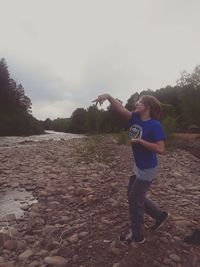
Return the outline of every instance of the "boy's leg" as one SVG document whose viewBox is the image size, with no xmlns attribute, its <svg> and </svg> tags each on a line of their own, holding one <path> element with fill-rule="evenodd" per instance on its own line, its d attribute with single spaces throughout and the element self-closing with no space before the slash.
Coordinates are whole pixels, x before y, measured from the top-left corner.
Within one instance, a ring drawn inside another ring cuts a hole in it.
<svg viewBox="0 0 200 267">
<path fill-rule="evenodd" d="M 151 184 L 151 182 L 137 179 L 136 178 L 135 182 L 130 189 L 128 198 L 129 204 L 129 208 L 131 221 L 131 225 L 133 236 L 133 237 L 136 241 L 141 239 L 142 241 L 143 237 L 143 233 L 144 215 L 144 211 L 145 195 Z"/>
<path fill-rule="evenodd" d="M 149 199 L 145 197 L 144 205 L 145 209 L 145 213 L 146 213 L 156 220 L 154 225 L 151 228 L 152 232 L 154 230 L 156 230 L 162 226 L 165 221 L 169 218 L 170 214 L 165 211 L 163 211 L 159 208 Z"/>
<path fill-rule="evenodd" d="M 156 219 L 160 217 L 162 213 L 162 210 L 155 205 L 154 202 L 149 199 L 145 196 L 144 206 L 145 210 L 145 213 L 152 217 L 152 218 Z"/>
<path fill-rule="evenodd" d="M 127 189 L 127 194 L 129 200 L 129 197 L 130 191 L 136 179 L 136 175 L 132 174 L 134 175 L 132 175 L 129 177 L 129 181 Z"/>
</svg>

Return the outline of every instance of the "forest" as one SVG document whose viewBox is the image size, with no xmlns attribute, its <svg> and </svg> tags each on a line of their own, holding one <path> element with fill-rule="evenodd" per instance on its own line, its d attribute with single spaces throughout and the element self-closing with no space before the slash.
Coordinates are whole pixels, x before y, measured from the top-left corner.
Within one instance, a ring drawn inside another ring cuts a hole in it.
<svg viewBox="0 0 200 267">
<path fill-rule="evenodd" d="M 0 61 L 0 136 L 9 136 L 13 135 L 20 136 L 25 135 L 40 134 L 44 132 L 44 128 L 43 123 L 38 120 L 32 116 L 31 111 L 32 104 L 30 98 L 26 96 L 25 91 L 22 84 L 18 84 L 15 80 L 11 78 L 6 61 L 3 57 Z"/>
<path fill-rule="evenodd" d="M 135 102 L 139 99 L 140 96 L 145 94 L 154 96 L 161 102 L 162 110 L 162 122 L 167 133 L 178 132 L 187 132 L 200 133 L 200 65 L 197 65 L 191 74 L 183 71 L 177 81 L 175 86 L 166 85 L 166 87 L 155 90 L 148 89 L 141 92 L 140 93 L 136 92 L 132 95 L 130 97 L 125 104 L 125 106 L 128 110 L 133 111 Z M 119 132 L 128 129 L 128 123 L 123 120 L 119 115 L 115 113 L 111 106 L 108 106 L 107 110 L 99 110 L 97 106 L 91 105 L 86 109 L 79 107 L 73 112 L 70 118 L 62 119 L 64 118 L 58 118 L 52 121 L 49 118 L 44 121 L 45 128 L 60 131 L 76 133 L 104 133 Z M 123 104 L 121 100 L 117 99 Z"/>
<path fill-rule="evenodd" d="M 108 106 L 107 110 L 100 109 L 96 106 L 92 105 L 87 108 L 77 107 L 69 118 L 58 118 L 54 120 L 48 118 L 44 121 L 39 121 L 32 115 L 31 110 L 32 106 L 31 99 L 25 93 L 23 86 L 10 77 L 6 61 L 3 57 L 0 61 L 0 136 L 11 135 L 31 135 L 44 133 L 44 130 L 52 130 L 79 134 L 92 133 L 90 134 L 120 132 L 128 129 L 128 124 L 113 110 L 111 106 Z M 162 108 L 162 122 L 167 133 L 176 132 L 192 132 L 199 133 L 200 129 L 200 65 L 197 65 L 191 74 L 183 71 L 174 86 L 168 85 L 166 87 L 155 90 L 148 89 L 138 93 L 134 88 L 132 94 L 125 104 L 118 99 L 130 111 L 134 111 L 134 104 L 140 96 L 146 94 L 155 96 L 161 102 Z"/>
</svg>

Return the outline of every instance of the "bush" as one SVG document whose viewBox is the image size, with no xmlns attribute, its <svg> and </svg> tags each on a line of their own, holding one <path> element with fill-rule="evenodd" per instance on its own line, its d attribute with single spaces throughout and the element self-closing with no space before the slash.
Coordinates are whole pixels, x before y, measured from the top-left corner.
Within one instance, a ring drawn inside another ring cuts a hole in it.
<svg viewBox="0 0 200 267">
<path fill-rule="evenodd" d="M 117 142 L 119 145 L 124 144 L 126 145 L 127 144 L 131 141 L 130 140 L 128 136 L 128 134 L 125 130 L 124 132 L 116 133 L 112 135 L 116 138 Z"/>
<path fill-rule="evenodd" d="M 44 132 L 44 128 L 41 122 L 40 122 L 31 115 L 27 113 L 20 109 L 16 110 L 15 111 L 15 112 L 3 114 L 2 112 L 0 115 L 0 136 L 6 136 L 6 135 L 10 136 L 14 135 L 16 136 L 27 135 L 40 134 Z"/>
<path fill-rule="evenodd" d="M 173 137 L 173 133 L 175 132 L 176 128 L 176 119 L 177 118 L 168 116 L 164 118 L 162 122 L 166 136 L 168 142 L 170 142 L 171 141 Z"/>
</svg>

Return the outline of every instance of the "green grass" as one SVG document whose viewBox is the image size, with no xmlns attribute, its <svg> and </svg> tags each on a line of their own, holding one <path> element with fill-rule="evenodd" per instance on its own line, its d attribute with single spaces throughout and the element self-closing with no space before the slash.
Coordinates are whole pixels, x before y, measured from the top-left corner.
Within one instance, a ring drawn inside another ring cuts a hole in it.
<svg viewBox="0 0 200 267">
<path fill-rule="evenodd" d="M 104 140 L 106 140 L 106 135 L 91 135 L 83 139 L 83 144 L 76 149 L 76 153 L 78 153 L 84 161 L 89 162 L 96 161 L 101 163 L 108 164 L 111 162 L 112 162 L 110 147 L 109 149 L 106 145 L 106 141 L 104 144 Z"/>
<path fill-rule="evenodd" d="M 128 132 L 126 131 L 122 131 L 124 132 L 117 133 L 113 133 L 112 136 L 116 139 L 118 144 L 120 145 L 122 144 L 126 145 L 130 143 L 130 138 L 129 140 Z"/>
</svg>

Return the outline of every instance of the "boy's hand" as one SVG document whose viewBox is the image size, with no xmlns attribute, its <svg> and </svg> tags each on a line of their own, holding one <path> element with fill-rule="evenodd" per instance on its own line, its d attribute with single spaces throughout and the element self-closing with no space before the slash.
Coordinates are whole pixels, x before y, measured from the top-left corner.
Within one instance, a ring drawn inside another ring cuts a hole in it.
<svg viewBox="0 0 200 267">
<path fill-rule="evenodd" d="M 96 102 L 96 106 L 99 102 L 100 105 L 102 105 L 104 101 L 108 99 L 109 95 L 107 94 L 103 94 L 101 95 L 100 95 L 96 98 L 98 99 L 96 99 L 91 102 Z"/>
<path fill-rule="evenodd" d="M 140 138 L 132 138 L 131 140 L 131 144 L 137 143 L 141 143 L 142 141 L 142 139 Z"/>
</svg>

